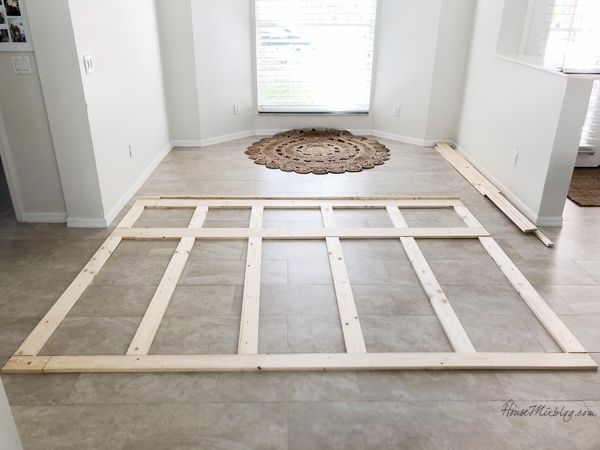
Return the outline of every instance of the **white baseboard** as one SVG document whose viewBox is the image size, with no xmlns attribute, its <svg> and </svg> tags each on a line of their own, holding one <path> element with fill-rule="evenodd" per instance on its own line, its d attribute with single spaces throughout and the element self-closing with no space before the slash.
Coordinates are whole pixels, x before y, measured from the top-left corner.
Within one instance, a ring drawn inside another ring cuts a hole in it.
<svg viewBox="0 0 600 450">
<path fill-rule="evenodd" d="M 67 213 L 23 213 L 21 218 L 22 222 L 33 223 L 65 223 L 67 220 Z"/>
<path fill-rule="evenodd" d="M 563 221 L 562 217 L 546 216 L 539 216 L 535 213 L 516 195 L 509 189 L 495 178 L 492 174 L 476 162 L 470 153 L 462 147 L 455 144 L 457 151 L 466 159 L 492 183 L 496 186 L 507 199 L 523 214 L 537 226 L 554 227 L 561 227 Z"/>
<path fill-rule="evenodd" d="M 538 218 L 535 222 L 537 226 L 542 227 L 562 227 L 563 225 L 563 218 L 562 216 L 558 217 L 552 216 L 538 216 Z"/>
<path fill-rule="evenodd" d="M 172 147 L 202 147 L 219 144 L 239 139 L 255 136 L 256 132 L 252 130 L 243 131 L 209 138 L 196 140 L 172 140 Z"/>
<path fill-rule="evenodd" d="M 65 213 L 24 213 L 21 220 L 25 222 L 44 223 L 66 223 L 68 228 L 105 228 L 109 226 L 121 210 L 135 194 L 172 148 L 174 146 L 170 143 L 163 148 L 125 192 L 104 217 L 75 217 L 69 216 Z"/>
<path fill-rule="evenodd" d="M 113 207 L 109 210 L 104 219 L 105 225 L 101 225 L 101 227 L 111 226 L 110 225 L 121 210 L 129 201 L 141 187 L 156 168 L 167 155 L 174 146 L 171 142 L 164 147 L 148 165 L 139 176 L 124 193 Z"/>
<path fill-rule="evenodd" d="M 399 142 L 414 145 L 421 146 L 425 146 L 425 141 L 422 139 L 392 133 L 376 130 L 370 130 L 370 135 Z"/>
<path fill-rule="evenodd" d="M 386 132 L 375 130 L 370 130 L 370 135 L 403 143 L 425 147 L 433 147 L 439 142 L 455 145 L 455 143 L 453 140 L 444 138 L 442 139 L 433 139 L 428 140 L 407 136 Z"/>
<path fill-rule="evenodd" d="M 435 147 L 436 144 L 441 143 L 445 143 L 452 146 L 456 147 L 456 145 L 457 145 L 455 141 L 450 139 L 438 139 L 436 140 L 425 140 L 424 142 L 424 146 L 427 147 Z"/>
<path fill-rule="evenodd" d="M 254 130 L 254 136 L 270 136 L 290 130 L 289 128 L 284 128 L 280 129 L 258 129 Z M 372 135 L 373 131 L 369 129 L 347 129 L 353 134 L 361 136 Z M 309 128 L 311 127 L 306 127 Z"/>
<path fill-rule="evenodd" d="M 68 216 L 67 219 L 67 228 L 105 228 L 109 226 L 109 224 L 105 218 L 101 217 L 97 218 L 81 217 L 72 217 Z"/>
<path fill-rule="evenodd" d="M 287 127 L 280 129 L 257 129 L 244 131 L 212 138 L 197 140 L 173 140 L 173 147 L 201 147 L 223 143 L 248 137 L 256 136 L 261 137 L 266 136 L 270 136 L 290 130 Z M 436 143 L 441 142 L 450 144 L 454 144 L 453 140 L 448 139 L 426 140 L 387 132 L 371 129 L 348 129 L 351 133 L 361 136 L 373 136 L 413 145 L 429 147 L 433 147 Z"/>
<path fill-rule="evenodd" d="M 203 143 L 199 140 L 173 140 L 172 142 L 172 146 L 175 147 L 201 147 Z"/>
<path fill-rule="evenodd" d="M 290 130 L 288 129 L 255 129 L 254 131 L 254 135 L 257 136 L 272 136 L 279 133 Z"/>
<path fill-rule="evenodd" d="M 374 131 L 370 129 L 348 129 L 348 131 L 355 135 L 360 136 L 373 136 Z"/>
<path fill-rule="evenodd" d="M 377 130 L 371 129 L 347 129 L 352 133 L 359 136 L 373 136 L 391 140 L 402 143 L 421 146 L 432 147 L 439 142 L 443 142 L 452 144 L 455 142 L 447 139 L 431 140 L 425 140 Z M 282 132 L 287 131 L 287 129 L 259 129 L 255 130 L 255 136 L 270 136 Z"/>
</svg>

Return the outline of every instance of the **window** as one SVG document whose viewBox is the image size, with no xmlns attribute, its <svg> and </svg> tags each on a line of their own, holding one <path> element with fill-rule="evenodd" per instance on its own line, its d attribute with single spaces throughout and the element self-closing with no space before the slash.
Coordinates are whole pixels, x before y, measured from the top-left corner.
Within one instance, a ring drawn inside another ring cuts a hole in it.
<svg viewBox="0 0 600 450">
<path fill-rule="evenodd" d="M 256 31 L 257 87 L 259 113 L 365 113 L 369 111 L 377 0 L 256 0 Z"/>
<path fill-rule="evenodd" d="M 557 69 L 567 73 L 600 73 L 600 0 L 535 0 L 527 53 L 542 57 L 545 66 Z M 600 80 L 594 82 L 586 119 L 582 132 L 580 146 L 581 150 L 600 149 Z"/>
<path fill-rule="evenodd" d="M 579 146 L 583 149 L 596 150 L 600 151 L 600 80 L 596 80 L 594 83 L 586 119 L 582 132 L 581 145 Z"/>
<path fill-rule="evenodd" d="M 545 2 L 545 8 L 542 29 L 542 46 L 540 54 L 544 57 L 544 66 L 561 69 L 565 72 L 582 73 L 600 73 L 600 0 L 541 0 Z"/>
</svg>

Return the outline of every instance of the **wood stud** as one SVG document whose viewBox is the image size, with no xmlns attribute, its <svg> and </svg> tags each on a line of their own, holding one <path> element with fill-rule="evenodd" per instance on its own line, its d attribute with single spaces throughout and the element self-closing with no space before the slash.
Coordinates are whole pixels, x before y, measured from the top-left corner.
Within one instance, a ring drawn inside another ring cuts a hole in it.
<svg viewBox="0 0 600 450">
<path fill-rule="evenodd" d="M 191 237 L 183 237 L 180 241 L 172 257 L 138 328 L 127 351 L 127 354 L 134 355 L 146 355 L 149 351 L 169 304 L 178 282 L 186 264 L 195 242 L 195 238 Z M 207 214 L 208 208 L 204 206 L 197 206 L 188 227 L 191 229 L 201 228 L 205 220 Z"/>
<path fill-rule="evenodd" d="M 91 283 L 97 274 L 120 243 L 122 238 L 113 235 L 109 236 L 83 269 L 64 292 L 17 350 L 15 355 L 37 355 Z M 142 206 L 135 204 L 120 222 L 118 227 L 124 229 L 132 227 L 145 209 Z"/>
<path fill-rule="evenodd" d="M 476 369 L 597 369 L 597 365 L 574 336 L 467 208 L 456 197 L 410 197 L 284 198 L 165 196 L 161 197 L 143 197 L 137 201 L 105 242 L 5 365 L 2 371 L 13 373 L 223 371 L 295 370 Z M 347 353 L 325 354 L 260 354 L 258 347 L 262 243 L 263 239 L 325 239 L 327 247 Z M 436 238 L 478 239 L 545 328 L 561 347 L 564 353 L 477 353 L 419 247 L 416 238 Z M 44 346 L 123 239 L 178 239 L 179 243 L 132 341 L 126 355 L 109 355 L 37 356 Z M 344 238 L 368 239 L 377 238 L 400 239 L 412 265 L 455 352 L 439 353 L 368 353 L 362 331 L 340 242 Z M 148 355 L 149 351 L 196 239 L 248 239 L 248 249 L 237 355 Z M 321 210 L 324 228 L 264 229 L 262 223 L 264 208 L 309 208 Z M 460 228 L 409 228 L 398 208 L 453 208 L 468 226 Z M 337 228 L 334 215 L 334 208 L 386 208 L 395 228 Z M 194 208 L 195 212 L 188 228 L 154 229 L 132 228 L 145 208 Z M 202 228 L 209 208 L 251 208 L 250 227 L 243 229 L 212 229 Z"/>
<path fill-rule="evenodd" d="M 347 353 L 366 353 L 366 347 L 357 311 L 345 262 L 343 256 L 342 249 L 339 237 L 326 237 L 326 242 L 332 275 L 337 301 L 339 314 Z M 332 206 L 327 205 L 321 207 L 322 218 L 324 227 L 335 227 L 335 218 Z"/>
<path fill-rule="evenodd" d="M 466 353 L 475 353 L 475 349 L 438 282 L 434 274 L 413 237 L 401 237 L 400 240 L 412 266 L 415 271 L 418 278 L 430 301 L 431 305 L 439 320 L 455 352 Z M 408 226 L 399 209 L 395 206 L 388 206 L 387 210 L 391 220 L 395 227 L 400 228 L 407 228 Z"/>
<path fill-rule="evenodd" d="M 248 241 L 247 259 L 243 295 L 238 348 L 238 354 L 258 354 L 258 349 L 259 318 L 260 304 L 261 267 L 262 249 L 262 236 L 251 236 Z M 251 211 L 250 224 L 250 229 L 258 231 L 262 230 L 263 214 L 263 206 L 253 206 Z"/>
<path fill-rule="evenodd" d="M 492 237 L 480 237 L 479 241 L 499 267 L 510 282 L 546 329 L 559 345 L 564 352 L 585 352 L 584 348 L 562 321 L 514 264 Z M 455 210 L 468 226 L 482 226 L 479 222 L 467 208 L 461 205 L 456 205 Z"/>
</svg>

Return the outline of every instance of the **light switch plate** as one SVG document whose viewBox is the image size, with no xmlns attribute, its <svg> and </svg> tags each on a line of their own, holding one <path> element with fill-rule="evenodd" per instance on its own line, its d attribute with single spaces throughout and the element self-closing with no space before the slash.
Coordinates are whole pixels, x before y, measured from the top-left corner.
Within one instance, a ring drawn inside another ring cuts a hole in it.
<svg viewBox="0 0 600 450">
<path fill-rule="evenodd" d="M 32 70 L 31 61 L 29 56 L 12 56 L 11 59 L 14 73 L 19 75 L 26 74 L 31 74 Z"/>
<path fill-rule="evenodd" d="M 86 74 L 90 74 L 94 72 L 94 64 L 92 54 L 87 54 L 83 56 L 83 60 L 85 72 Z"/>
</svg>

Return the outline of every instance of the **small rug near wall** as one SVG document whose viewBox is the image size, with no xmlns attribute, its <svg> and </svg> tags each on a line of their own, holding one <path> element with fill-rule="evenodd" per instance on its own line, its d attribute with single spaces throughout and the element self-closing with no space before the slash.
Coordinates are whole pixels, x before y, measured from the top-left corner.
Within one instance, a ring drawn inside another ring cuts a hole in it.
<svg viewBox="0 0 600 450">
<path fill-rule="evenodd" d="M 303 174 L 313 173 L 318 174 L 354 172 L 372 168 L 377 165 L 382 165 L 390 156 L 389 150 L 382 144 L 375 140 L 355 135 L 345 130 L 313 128 L 311 129 L 297 129 L 281 133 L 269 138 L 263 139 L 251 145 L 245 153 L 258 164 L 264 165 L 268 168 Z"/>
<path fill-rule="evenodd" d="M 600 206 L 600 168 L 576 168 L 574 171 L 570 186 L 568 197 L 574 202 L 581 206 Z"/>
</svg>

